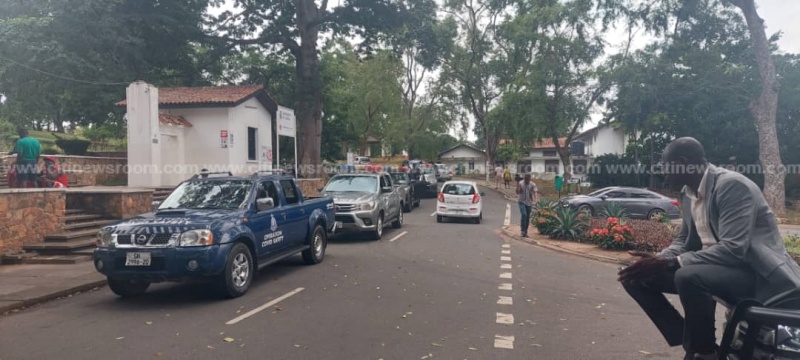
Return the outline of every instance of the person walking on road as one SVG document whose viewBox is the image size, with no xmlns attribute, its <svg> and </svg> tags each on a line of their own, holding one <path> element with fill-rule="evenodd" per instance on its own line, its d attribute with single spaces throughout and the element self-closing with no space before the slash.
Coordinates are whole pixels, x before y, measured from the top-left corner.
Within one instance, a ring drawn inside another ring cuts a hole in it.
<svg viewBox="0 0 800 360">
<path fill-rule="evenodd" d="M 503 177 L 505 185 L 505 189 L 509 189 L 512 178 L 510 170 L 507 165 L 503 173 Z"/>
<path fill-rule="evenodd" d="M 800 298 L 800 268 L 787 252 L 774 214 L 770 209 L 760 188 L 751 180 L 739 173 L 716 167 L 707 162 L 702 145 L 694 138 L 686 137 L 675 140 L 666 147 L 662 160 L 668 184 L 682 189 L 682 203 L 683 213 L 682 230 L 669 247 L 657 254 L 631 252 L 639 259 L 619 272 L 619 280 L 628 294 L 636 301 L 656 326 L 670 346 L 682 346 L 685 351 L 685 360 L 716 360 L 718 348 L 715 336 L 715 296 L 732 305 L 744 299 L 754 299 L 769 307 L 792 309 L 799 308 L 796 299 Z M 679 313 L 663 293 L 677 294 L 682 304 L 684 316 Z"/>
<path fill-rule="evenodd" d="M 495 176 L 495 181 L 496 189 L 498 189 L 500 188 L 500 184 L 503 178 L 502 176 L 503 174 L 503 169 L 502 167 L 498 165 L 494 170 Z"/>
<path fill-rule="evenodd" d="M 41 143 L 35 138 L 28 136 L 28 131 L 25 129 L 21 129 L 17 132 L 20 138 L 16 143 L 14 150 L 10 151 L 9 155 L 17 154 L 16 165 L 16 170 L 17 182 L 24 188 L 30 188 L 37 187 L 38 167 L 39 157 L 42 151 Z"/>
<path fill-rule="evenodd" d="M 516 193 L 518 194 L 518 200 L 521 216 L 520 220 L 521 224 L 521 237 L 528 237 L 527 233 L 530 223 L 530 219 L 534 204 L 539 201 L 538 193 L 538 189 L 534 182 L 531 181 L 531 175 L 527 173 L 523 176 L 523 180 L 517 183 Z"/>
</svg>

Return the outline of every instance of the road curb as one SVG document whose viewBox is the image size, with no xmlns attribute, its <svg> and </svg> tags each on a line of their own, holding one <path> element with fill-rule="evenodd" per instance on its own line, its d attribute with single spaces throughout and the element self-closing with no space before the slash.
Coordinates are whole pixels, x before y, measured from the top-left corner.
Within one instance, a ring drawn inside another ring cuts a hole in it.
<svg viewBox="0 0 800 360">
<path fill-rule="evenodd" d="M 0 314 L 5 315 L 12 311 L 30 307 L 78 293 L 87 291 L 107 285 L 107 280 L 103 279 L 86 283 L 69 288 L 44 295 L 24 300 L 21 300 L 8 305 L 0 305 Z"/>
<path fill-rule="evenodd" d="M 531 238 L 524 238 L 512 233 L 507 229 L 510 227 L 502 227 L 501 230 L 502 234 L 515 240 L 532 244 L 540 247 L 559 252 L 582 257 L 598 261 L 620 265 L 630 265 L 630 263 L 626 261 L 617 258 L 607 257 L 599 255 L 589 254 L 577 251 L 568 250 L 560 247 L 546 244 Z"/>
<path fill-rule="evenodd" d="M 518 200 L 506 194 L 498 189 L 493 188 L 490 186 L 485 185 L 481 184 L 477 184 L 480 186 L 493 191 L 500 194 L 501 195 L 507 200 L 510 201 L 515 201 Z"/>
</svg>

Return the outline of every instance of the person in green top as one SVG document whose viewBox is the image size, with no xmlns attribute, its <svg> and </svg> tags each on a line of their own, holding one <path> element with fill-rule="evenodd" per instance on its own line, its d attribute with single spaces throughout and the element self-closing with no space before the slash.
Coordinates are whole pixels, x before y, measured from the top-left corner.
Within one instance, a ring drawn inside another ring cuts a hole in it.
<svg viewBox="0 0 800 360">
<path fill-rule="evenodd" d="M 36 187 L 38 171 L 38 162 L 42 149 L 40 142 L 36 139 L 29 136 L 27 129 L 21 129 L 17 132 L 20 138 L 16 143 L 14 150 L 9 153 L 9 155 L 17 154 L 17 158 L 16 162 L 17 180 L 21 187 L 26 188 Z"/>
</svg>

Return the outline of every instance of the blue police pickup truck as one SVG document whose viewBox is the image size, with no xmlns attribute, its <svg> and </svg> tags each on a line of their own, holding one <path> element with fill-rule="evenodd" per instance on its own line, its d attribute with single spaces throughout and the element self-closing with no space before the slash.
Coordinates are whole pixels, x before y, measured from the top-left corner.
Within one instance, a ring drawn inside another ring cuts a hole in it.
<svg viewBox="0 0 800 360">
<path fill-rule="evenodd" d="M 305 199 L 293 177 L 258 173 L 248 176 L 238 176 L 201 173 L 180 184 L 153 212 L 141 215 L 104 228 L 99 233 L 93 257 L 95 268 L 107 277 L 110 289 L 119 296 L 127 297 L 143 294 L 152 282 L 203 280 L 212 282 L 224 297 L 233 298 L 246 293 L 259 269 L 300 252 L 306 263 L 315 264 L 322 262 L 326 249 L 328 235 L 336 230 L 333 200 L 329 197 Z"/>
</svg>

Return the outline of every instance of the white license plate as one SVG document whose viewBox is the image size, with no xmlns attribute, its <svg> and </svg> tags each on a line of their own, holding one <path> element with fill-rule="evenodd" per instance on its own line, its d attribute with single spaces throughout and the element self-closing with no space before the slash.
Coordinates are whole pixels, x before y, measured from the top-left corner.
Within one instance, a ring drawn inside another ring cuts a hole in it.
<svg viewBox="0 0 800 360">
<path fill-rule="evenodd" d="M 130 252 L 126 254 L 126 261 L 125 266 L 151 266 L 151 254 L 148 252 Z"/>
<path fill-rule="evenodd" d="M 341 221 L 337 221 L 336 220 L 335 225 L 337 229 L 341 229 L 343 227 L 343 223 Z"/>
</svg>

